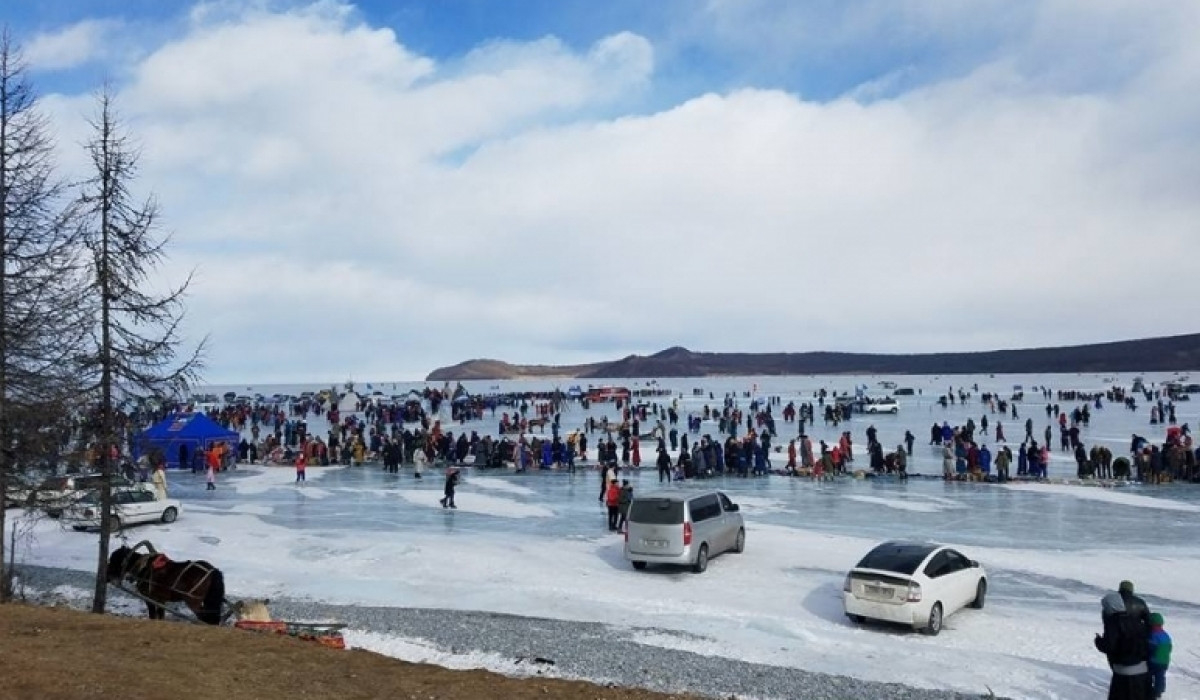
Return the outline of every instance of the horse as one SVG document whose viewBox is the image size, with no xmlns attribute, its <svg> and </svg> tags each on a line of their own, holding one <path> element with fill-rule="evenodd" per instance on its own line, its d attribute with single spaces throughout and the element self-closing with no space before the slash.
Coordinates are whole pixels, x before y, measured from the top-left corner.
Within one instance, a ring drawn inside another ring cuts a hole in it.
<svg viewBox="0 0 1200 700">
<path fill-rule="evenodd" d="M 225 586 L 222 572 L 206 561 L 172 561 L 163 554 L 152 551 L 144 552 L 122 545 L 111 554 L 107 569 L 107 579 L 112 585 L 127 581 L 134 584 L 139 594 L 146 600 L 149 619 L 164 619 L 166 603 L 184 602 L 200 622 L 218 626 L 222 621 L 222 608 L 225 601 Z"/>
</svg>

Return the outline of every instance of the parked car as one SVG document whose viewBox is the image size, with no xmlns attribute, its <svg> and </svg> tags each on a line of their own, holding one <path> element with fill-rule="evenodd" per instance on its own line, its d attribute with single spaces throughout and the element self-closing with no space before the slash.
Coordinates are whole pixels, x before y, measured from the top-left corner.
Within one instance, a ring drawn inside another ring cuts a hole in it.
<svg viewBox="0 0 1200 700">
<path fill-rule="evenodd" d="M 745 527 L 738 506 L 721 491 L 710 491 L 701 493 L 683 494 L 670 492 L 636 496 L 630 506 L 623 553 L 635 569 L 644 569 L 649 563 L 690 566 L 697 574 L 705 571 L 711 557 L 727 551 L 742 552 L 745 546 Z"/>
<path fill-rule="evenodd" d="M 930 635 L 936 635 L 941 631 L 945 618 L 967 606 L 978 609 L 983 608 L 987 591 L 987 577 L 983 567 L 952 548 L 929 543 L 909 542 L 885 542 L 872 549 L 846 576 L 843 589 L 844 612 L 852 621 L 860 623 L 867 619 L 903 624 Z"/>
<path fill-rule="evenodd" d="M 871 399 L 867 400 L 862 406 L 862 412 L 869 414 L 887 413 L 894 414 L 898 413 L 899 407 L 898 403 L 892 397 L 882 397 L 884 398 Z"/>
<path fill-rule="evenodd" d="M 104 475 L 97 473 L 47 477 L 34 489 L 26 494 L 25 506 L 39 508 L 52 518 L 57 518 L 64 510 L 96 489 L 103 483 Z M 137 488 L 153 494 L 153 485 L 131 481 L 123 476 L 114 474 L 109 478 L 113 488 Z"/>
<path fill-rule="evenodd" d="M 176 520 L 182 509 L 180 501 L 170 498 L 158 501 L 154 492 L 135 487 L 124 487 L 113 490 L 113 507 L 111 529 L 116 531 L 127 525 L 150 522 L 172 523 Z M 62 516 L 63 522 L 69 524 L 76 530 L 83 530 L 100 527 L 100 509 L 98 492 L 93 491 L 85 495 L 63 511 Z"/>
</svg>

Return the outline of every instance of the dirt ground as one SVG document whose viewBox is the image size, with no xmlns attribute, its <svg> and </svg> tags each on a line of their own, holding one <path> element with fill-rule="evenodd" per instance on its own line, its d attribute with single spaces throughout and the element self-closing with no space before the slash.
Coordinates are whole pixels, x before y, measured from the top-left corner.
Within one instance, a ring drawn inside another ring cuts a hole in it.
<svg viewBox="0 0 1200 700">
<path fill-rule="evenodd" d="M 430 665 L 407 663 L 362 650 L 336 650 L 285 637 L 231 629 L 95 615 L 66 609 L 10 604 L 0 608 L 0 700 L 84 700 L 97 697 L 124 700 L 259 700 L 275 698 L 348 700 L 374 698 L 435 700 L 563 698 L 573 700 L 680 700 L 684 698 L 641 690 L 604 687 L 588 683 L 537 677 L 518 679 L 479 670 L 456 671 Z"/>
</svg>

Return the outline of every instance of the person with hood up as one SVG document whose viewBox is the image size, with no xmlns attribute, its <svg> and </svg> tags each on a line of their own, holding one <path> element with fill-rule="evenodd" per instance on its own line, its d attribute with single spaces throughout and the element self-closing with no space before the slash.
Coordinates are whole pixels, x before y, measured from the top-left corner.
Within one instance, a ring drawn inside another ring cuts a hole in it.
<svg viewBox="0 0 1200 700">
<path fill-rule="evenodd" d="M 1108 700 L 1144 700 L 1148 699 L 1149 681 L 1148 672 L 1149 640 L 1139 622 L 1126 608 L 1125 602 L 1119 592 L 1110 592 L 1101 599 L 1103 628 L 1103 634 L 1096 634 L 1094 641 L 1096 649 L 1106 655 L 1112 673 L 1108 695 Z"/>
</svg>

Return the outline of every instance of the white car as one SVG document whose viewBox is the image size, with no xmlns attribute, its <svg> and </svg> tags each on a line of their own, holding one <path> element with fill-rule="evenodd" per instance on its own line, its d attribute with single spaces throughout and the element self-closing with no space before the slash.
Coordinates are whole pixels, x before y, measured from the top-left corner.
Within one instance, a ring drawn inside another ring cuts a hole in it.
<svg viewBox="0 0 1200 700">
<path fill-rule="evenodd" d="M 116 531 L 127 525 L 152 522 L 172 523 L 176 520 L 182 509 L 180 501 L 173 499 L 157 500 L 154 492 L 134 487 L 113 489 L 113 507 L 111 529 Z M 62 520 L 78 531 L 100 527 L 99 493 L 93 492 L 83 497 L 62 512 Z"/>
<path fill-rule="evenodd" d="M 59 517 L 62 512 L 77 502 L 86 497 L 88 493 L 101 486 L 104 480 L 103 474 L 90 473 L 62 476 L 54 476 L 46 478 L 34 489 L 25 494 L 25 505 L 38 508 L 54 519 Z M 114 474 L 109 477 L 113 489 L 124 488 L 143 489 L 153 494 L 153 486 L 147 483 L 133 482 L 118 474 Z"/>
<path fill-rule="evenodd" d="M 894 414 L 898 413 L 899 407 L 898 403 L 893 399 L 889 397 L 873 399 L 863 405 L 863 412 L 869 414 L 887 413 Z"/>
<path fill-rule="evenodd" d="M 945 618 L 966 606 L 978 609 L 983 608 L 987 591 L 986 571 L 979 564 L 951 548 L 934 544 L 913 542 L 885 542 L 872 549 L 846 576 L 843 589 L 844 612 L 852 621 L 860 623 L 868 619 L 902 624 L 935 636 L 941 631 Z"/>
</svg>

